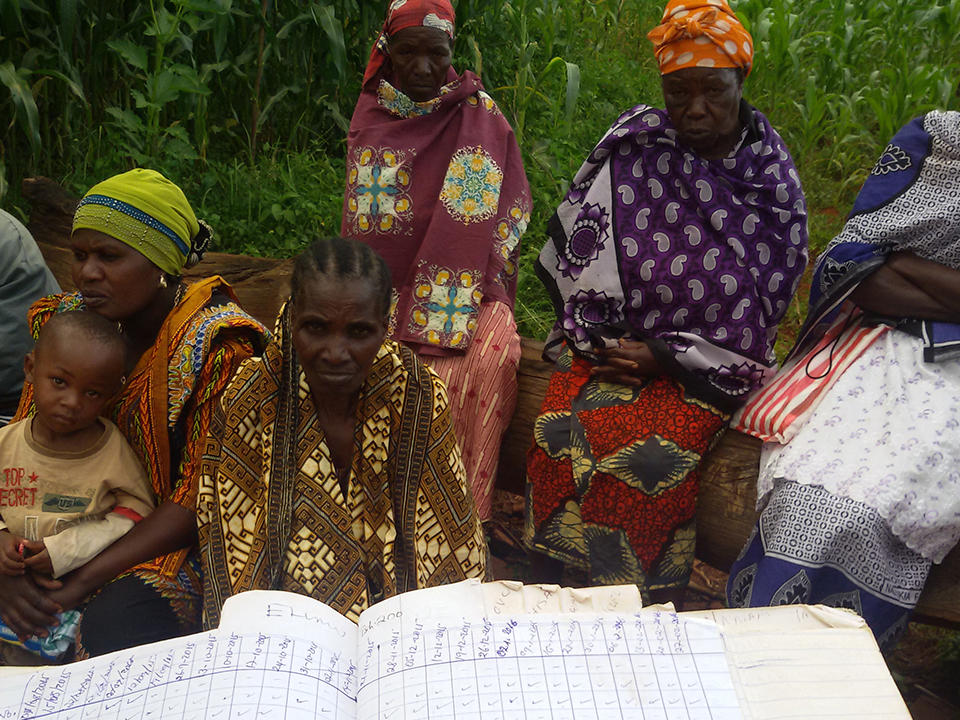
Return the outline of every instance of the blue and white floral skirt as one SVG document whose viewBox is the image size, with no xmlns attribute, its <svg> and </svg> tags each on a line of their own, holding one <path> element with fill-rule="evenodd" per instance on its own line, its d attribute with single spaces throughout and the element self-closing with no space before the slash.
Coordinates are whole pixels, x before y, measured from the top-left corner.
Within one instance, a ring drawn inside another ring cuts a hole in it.
<svg viewBox="0 0 960 720">
<path fill-rule="evenodd" d="M 851 609 L 863 617 L 871 628 L 882 651 L 890 650 L 904 631 L 931 569 L 931 561 L 908 548 L 892 534 L 878 512 L 859 502 L 832 494 L 822 488 L 788 481 L 777 481 L 764 511 L 744 549 L 731 571 L 727 587 L 728 604 L 732 607 L 751 607 L 793 604 L 820 604 Z"/>
</svg>

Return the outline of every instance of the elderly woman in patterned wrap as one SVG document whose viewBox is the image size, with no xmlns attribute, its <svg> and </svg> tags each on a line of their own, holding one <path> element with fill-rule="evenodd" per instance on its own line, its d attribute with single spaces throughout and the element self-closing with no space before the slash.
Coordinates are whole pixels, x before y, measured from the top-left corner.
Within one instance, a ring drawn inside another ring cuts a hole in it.
<svg viewBox="0 0 960 720">
<path fill-rule="evenodd" d="M 115 176 L 93 187 L 82 199 L 74 216 L 71 246 L 74 256 L 72 275 L 79 292 L 48 296 L 31 307 L 30 318 L 34 335 L 53 314 L 80 308 L 117 322 L 126 343 L 126 384 L 107 405 L 109 416 L 129 442 L 152 481 L 158 507 L 132 530 L 84 566 L 64 576 L 62 586 L 37 587 L 25 577 L 5 577 L 0 584 L 0 612 L 10 628 L 32 636 L 51 623 L 53 612 L 77 607 L 92 594 L 83 612 L 78 634 L 78 655 L 97 655 L 199 630 L 202 590 L 195 510 L 203 444 L 215 402 L 241 361 L 263 350 L 266 329 L 241 309 L 230 287 L 217 276 L 187 286 L 181 279 L 183 269 L 198 263 L 210 238 L 210 229 L 198 221 L 181 189 L 157 172 L 140 169 Z M 32 385 L 25 384 L 16 420 L 32 414 Z"/>
<path fill-rule="evenodd" d="M 527 539 L 536 580 L 557 582 L 565 562 L 588 568 L 592 583 L 637 583 L 652 599 L 681 601 L 692 566 L 695 531 L 694 513 L 700 458 L 719 439 L 733 410 L 775 369 L 774 342 L 777 329 L 807 262 L 806 210 L 800 183 L 786 146 L 763 115 L 742 100 L 742 82 L 752 65 L 752 40 L 724 0 L 673 0 L 667 5 L 661 25 L 650 32 L 661 71 L 666 110 L 640 105 L 621 115 L 583 164 L 548 228 L 551 238 L 540 254 L 537 271 L 551 295 L 558 318 L 544 353 L 558 362 L 535 427 L 535 442 L 528 456 Z"/>
<path fill-rule="evenodd" d="M 226 597 L 251 589 L 281 589 L 317 598 L 355 621 L 367 606 L 401 592 L 485 575 L 486 545 L 475 507 L 467 488 L 443 383 L 407 348 L 386 339 L 391 295 L 390 273 L 384 261 L 369 247 L 356 241 L 335 238 L 316 242 L 294 260 L 291 299 L 281 312 L 276 335 L 262 357 L 244 363 L 224 395 L 209 436 L 199 501 L 200 533 L 204 550 L 205 626 L 215 628 Z"/>
<path fill-rule="evenodd" d="M 827 386 L 809 416 L 788 426 L 763 446 L 758 486 L 759 522 L 731 571 L 727 589 L 730 606 L 743 607 L 815 602 L 854 610 L 867 620 L 882 650 L 890 650 L 905 629 L 933 564 L 941 562 L 960 537 L 960 361 L 957 348 L 960 341 L 960 112 L 932 112 L 909 123 L 890 142 L 857 197 L 848 222 L 815 263 L 808 317 L 792 354 L 805 360 L 800 383 L 823 382 Z M 811 373 L 807 364 L 820 340 L 841 330 L 862 336 L 867 344 L 838 342 L 820 356 L 826 369 Z M 762 437 L 765 424 L 753 415 L 754 399 L 736 427 Z"/>
<path fill-rule="evenodd" d="M 531 207 L 530 193 L 514 133 L 477 76 L 468 71 L 459 76 L 451 66 L 455 15 L 449 0 L 396 0 L 390 4 L 382 32 L 373 48 L 348 138 L 347 179 L 341 234 L 367 243 L 387 260 L 396 286 L 390 337 L 412 348 L 444 380 L 449 392 L 454 423 L 470 485 L 482 519 L 489 520 L 500 442 L 515 408 L 520 345 L 513 314 L 520 240 L 528 224 Z"/>
</svg>

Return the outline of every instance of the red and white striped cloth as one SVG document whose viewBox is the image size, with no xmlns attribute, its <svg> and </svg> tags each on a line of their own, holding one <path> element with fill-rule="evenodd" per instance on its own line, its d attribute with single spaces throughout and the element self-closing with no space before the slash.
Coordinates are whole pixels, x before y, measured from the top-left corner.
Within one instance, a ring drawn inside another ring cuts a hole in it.
<svg viewBox="0 0 960 720">
<path fill-rule="evenodd" d="M 787 362 L 778 372 L 770 383 L 753 393 L 745 405 L 732 418 L 730 427 L 768 442 L 787 444 L 814 410 L 824 395 L 848 367 L 879 337 L 890 328 L 884 325 L 864 326 L 862 322 L 863 312 L 851 302 L 847 302 L 820 341 L 808 352 Z"/>
<path fill-rule="evenodd" d="M 482 522 L 492 517 L 492 496 L 495 483 L 501 440 L 511 420 L 517 400 L 517 374 L 520 358 L 520 341 L 512 311 L 504 302 L 481 303 L 476 332 L 464 356 L 433 356 L 421 354 L 420 359 L 437 373 L 447 386 L 455 432 L 459 442 L 470 488 Z"/>
</svg>

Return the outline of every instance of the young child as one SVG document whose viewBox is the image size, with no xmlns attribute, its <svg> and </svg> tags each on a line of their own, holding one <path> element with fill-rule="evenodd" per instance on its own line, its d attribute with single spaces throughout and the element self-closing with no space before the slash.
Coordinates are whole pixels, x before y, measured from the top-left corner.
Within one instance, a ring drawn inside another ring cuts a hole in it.
<svg viewBox="0 0 960 720">
<path fill-rule="evenodd" d="M 25 357 L 25 376 L 34 385 L 35 416 L 0 429 L 0 573 L 8 575 L 31 573 L 58 578 L 87 562 L 128 531 L 154 507 L 152 486 L 132 449 L 112 422 L 99 416 L 107 401 L 118 392 L 124 381 L 124 343 L 115 325 L 95 313 L 75 311 L 57 314 L 43 326 L 33 352 Z M 25 647 L 47 659 L 55 659 L 68 648 L 75 635 L 80 612 L 71 611 L 59 617 L 60 625 L 47 629 L 47 636 L 21 642 Z M 19 644 L 22 640 L 0 622 L 0 638 Z"/>
</svg>

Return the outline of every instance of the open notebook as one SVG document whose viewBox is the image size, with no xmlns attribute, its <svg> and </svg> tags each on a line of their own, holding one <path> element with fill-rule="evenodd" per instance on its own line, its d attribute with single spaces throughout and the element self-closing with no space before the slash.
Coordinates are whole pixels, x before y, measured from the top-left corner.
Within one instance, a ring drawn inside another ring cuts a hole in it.
<svg viewBox="0 0 960 720">
<path fill-rule="evenodd" d="M 470 581 L 455 585 L 409 593 L 373 606 L 354 624 L 315 600 L 285 593 L 250 592 L 228 600 L 220 629 L 71 665 L 0 679 L 0 720 L 20 718 L 163 720 L 433 719 L 575 720 L 619 717 L 649 720 L 814 717 L 909 717 L 875 647 L 839 612 L 847 627 L 832 628 L 820 617 L 789 607 L 790 617 L 714 610 L 715 618 L 641 607 L 634 587 L 599 588 L 588 591 Z M 774 647 L 783 620 L 788 621 L 789 643 Z M 824 677 L 808 684 L 803 675 L 812 671 Z M 746 627 L 767 628 L 758 633 L 740 632 Z"/>
</svg>

